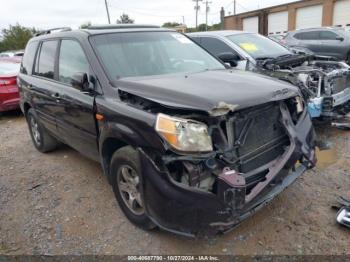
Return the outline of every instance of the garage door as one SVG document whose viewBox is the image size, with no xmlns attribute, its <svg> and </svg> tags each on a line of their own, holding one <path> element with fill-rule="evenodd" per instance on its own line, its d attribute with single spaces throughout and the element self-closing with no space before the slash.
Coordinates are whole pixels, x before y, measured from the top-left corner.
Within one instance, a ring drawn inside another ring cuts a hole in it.
<svg viewBox="0 0 350 262">
<path fill-rule="evenodd" d="M 319 27 L 322 25 L 322 18 L 323 6 L 321 5 L 317 5 L 315 6 L 311 6 L 297 9 L 296 22 L 296 29 Z"/>
<path fill-rule="evenodd" d="M 288 29 L 288 12 L 286 11 L 287 12 L 282 12 L 272 13 L 268 15 L 268 34 L 281 34 L 285 33 Z"/>
<path fill-rule="evenodd" d="M 243 30 L 246 31 L 250 32 L 259 33 L 259 20 L 258 16 L 256 16 L 254 17 L 244 18 L 243 21 Z"/>
<path fill-rule="evenodd" d="M 338 26 L 350 26 L 350 0 L 343 0 L 335 2 L 333 18 L 333 25 Z"/>
</svg>

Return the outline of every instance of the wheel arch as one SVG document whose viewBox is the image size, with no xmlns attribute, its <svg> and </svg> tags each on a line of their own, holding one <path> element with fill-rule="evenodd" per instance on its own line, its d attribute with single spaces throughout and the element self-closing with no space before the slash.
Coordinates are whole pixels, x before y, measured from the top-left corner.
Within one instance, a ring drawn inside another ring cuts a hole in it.
<svg viewBox="0 0 350 262">
<path fill-rule="evenodd" d="M 111 183 L 110 170 L 110 165 L 111 159 L 114 153 L 115 152 L 123 147 L 130 145 L 125 141 L 122 140 L 115 137 L 109 137 L 105 139 L 104 139 L 100 146 L 100 152 L 101 162 L 104 173 L 107 177 L 109 182 Z"/>
<path fill-rule="evenodd" d="M 30 108 L 31 110 L 32 106 L 27 102 L 24 102 L 23 107 L 23 113 L 26 117 L 27 115 L 27 114 Z"/>
</svg>

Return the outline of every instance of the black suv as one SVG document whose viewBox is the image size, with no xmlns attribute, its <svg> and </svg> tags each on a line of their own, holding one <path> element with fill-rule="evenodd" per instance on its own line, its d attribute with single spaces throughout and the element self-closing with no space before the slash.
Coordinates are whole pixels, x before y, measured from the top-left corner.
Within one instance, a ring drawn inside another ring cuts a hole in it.
<svg viewBox="0 0 350 262">
<path fill-rule="evenodd" d="M 227 231 L 267 203 L 315 163 L 313 126 L 297 87 L 256 74 L 228 69 L 218 60 L 185 36 L 174 31 L 152 26 L 122 25 L 111 27 L 93 27 L 83 30 L 48 33 L 31 39 L 26 48 L 19 76 L 21 107 L 26 117 L 34 145 L 41 152 L 53 151 L 60 142 L 67 144 L 88 157 L 100 162 L 122 209 L 130 221 L 145 229 L 157 227 L 190 236 L 208 235 Z"/>
</svg>

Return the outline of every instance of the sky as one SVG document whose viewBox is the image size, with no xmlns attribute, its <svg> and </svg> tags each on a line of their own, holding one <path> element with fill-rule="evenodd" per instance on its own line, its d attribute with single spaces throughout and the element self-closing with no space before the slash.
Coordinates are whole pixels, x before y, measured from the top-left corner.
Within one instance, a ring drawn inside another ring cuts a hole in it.
<svg viewBox="0 0 350 262">
<path fill-rule="evenodd" d="M 60 0 L 56 1 L 44 0 L 1 0 L 0 30 L 17 23 L 23 26 L 44 29 L 66 26 L 77 28 L 82 24 L 90 21 L 93 24 L 108 24 L 104 0 Z M 186 26 L 193 27 L 195 24 L 195 13 L 193 0 L 107 0 L 110 12 L 111 22 L 114 24 L 122 13 L 126 13 L 137 23 L 161 25 L 166 22 L 175 22 L 182 23 L 184 19 Z M 237 0 L 237 12 L 239 13 L 294 1 L 295 0 Z M 210 0 L 210 10 L 208 18 L 208 25 L 220 22 L 220 8 L 225 7 L 226 15 L 233 14 L 233 0 Z M 205 5 L 203 0 L 200 4 L 201 8 L 199 14 L 198 23 L 205 23 Z"/>
</svg>

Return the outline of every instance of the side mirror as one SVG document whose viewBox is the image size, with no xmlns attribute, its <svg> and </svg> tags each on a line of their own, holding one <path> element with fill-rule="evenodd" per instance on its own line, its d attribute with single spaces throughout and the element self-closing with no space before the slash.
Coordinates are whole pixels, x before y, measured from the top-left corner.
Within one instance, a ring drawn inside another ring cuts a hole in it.
<svg viewBox="0 0 350 262">
<path fill-rule="evenodd" d="M 338 36 L 337 35 L 336 40 L 342 41 L 340 42 L 344 41 L 344 37 Z"/>
<path fill-rule="evenodd" d="M 88 92 L 92 90 L 91 86 L 90 88 L 90 83 L 88 77 L 89 76 L 85 73 L 76 73 L 78 74 L 74 74 L 71 79 L 71 85 L 75 88 L 79 90 L 84 92 Z"/>
<path fill-rule="evenodd" d="M 231 53 L 222 53 L 218 55 L 218 58 L 225 63 L 231 64 L 229 65 L 232 67 L 236 67 L 238 65 L 238 61 L 242 60 L 241 59 L 237 54 Z"/>
</svg>

